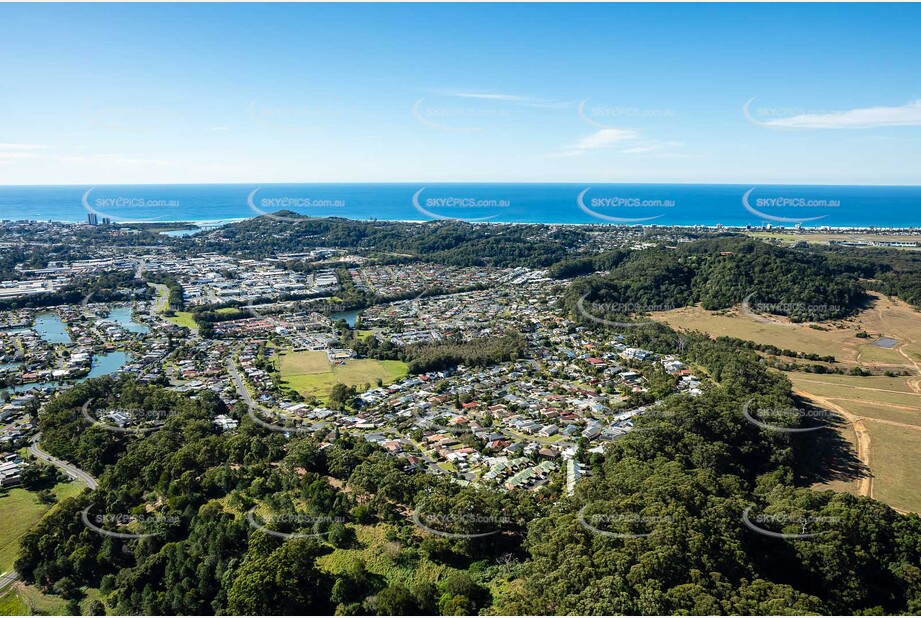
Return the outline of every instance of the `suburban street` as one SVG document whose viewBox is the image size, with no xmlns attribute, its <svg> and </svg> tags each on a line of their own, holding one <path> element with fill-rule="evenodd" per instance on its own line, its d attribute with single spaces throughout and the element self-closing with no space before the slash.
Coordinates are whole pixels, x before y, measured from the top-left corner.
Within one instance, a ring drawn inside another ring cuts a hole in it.
<svg viewBox="0 0 921 618">
<path fill-rule="evenodd" d="M 39 448 L 37 443 L 41 434 L 37 434 L 28 448 L 28 451 L 35 456 L 52 464 L 66 472 L 71 477 L 84 483 L 89 489 L 94 490 L 98 487 L 96 479 L 84 471 L 65 461 L 53 457 Z"/>
</svg>

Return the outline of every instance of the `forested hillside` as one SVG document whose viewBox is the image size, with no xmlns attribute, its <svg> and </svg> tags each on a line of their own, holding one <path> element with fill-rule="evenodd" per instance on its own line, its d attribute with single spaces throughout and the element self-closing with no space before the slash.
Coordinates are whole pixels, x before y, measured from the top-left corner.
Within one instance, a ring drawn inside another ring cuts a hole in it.
<svg viewBox="0 0 921 618">
<path fill-rule="evenodd" d="M 871 499 L 796 488 L 797 462 L 813 445 L 809 438 L 757 428 L 740 413 L 747 400 L 766 407 L 792 406 L 787 379 L 763 367 L 754 352 L 703 337 L 685 336 L 682 340 L 686 359 L 705 368 L 719 384 L 695 399 L 679 394 L 665 401 L 667 413 L 638 420 L 638 428 L 593 458 L 592 473 L 570 498 L 555 484 L 536 492 L 499 492 L 462 488 L 436 476 L 405 471 L 399 461 L 366 442 L 342 436 L 287 438 L 254 425 L 242 409 L 231 412 L 243 419 L 239 430 L 222 435 L 208 419 L 225 410 L 216 399 L 190 400 L 155 387 L 105 379 L 89 381 L 57 396 L 45 412 L 41 426 L 52 454 L 72 459 L 100 474 L 100 489 L 66 502 L 24 538 L 16 569 L 26 580 L 76 601 L 85 587 L 99 588 L 106 611 L 122 613 L 362 614 L 463 613 L 807 613 L 918 612 L 921 608 L 921 518 L 902 515 Z M 141 435 L 111 435 L 83 420 L 81 404 L 92 397 L 104 405 L 106 398 L 170 412 L 162 429 Z M 138 520 L 113 529 L 148 535 L 134 540 L 115 539 L 88 529 L 80 520 L 87 507 L 94 515 L 132 513 Z M 364 555 L 374 529 L 386 534 L 389 550 L 380 563 L 333 567 L 348 555 Z M 800 533 L 808 521 L 809 539 L 773 538 L 752 531 L 742 517 L 747 512 L 760 514 L 777 533 Z M 634 340 L 661 350 L 677 344 L 675 334 L 658 326 L 639 330 Z M 312 534 L 311 538 L 278 538 L 252 526 L 246 517 L 253 509 L 273 525 L 277 530 Z M 476 538 L 448 538 L 415 525 L 426 522 L 449 533 L 487 534 Z"/>
<path fill-rule="evenodd" d="M 588 237 L 584 232 L 573 229 L 550 229 L 546 226 L 506 225 L 474 225 L 456 221 L 434 222 L 425 224 L 350 220 L 335 218 L 312 218 L 285 211 L 276 214 L 285 220 L 263 217 L 247 220 L 210 233 L 202 242 L 203 250 L 244 252 L 255 255 L 302 251 L 307 247 L 316 246 L 373 250 L 379 253 L 391 253 L 395 256 L 421 257 L 444 264 L 459 266 L 517 266 L 546 267 L 564 258 L 568 251 L 584 243 Z"/>
<path fill-rule="evenodd" d="M 811 321 L 844 317 L 855 313 L 866 303 L 866 293 L 857 276 L 818 254 L 776 247 L 740 236 L 700 240 L 674 249 L 658 248 L 624 254 L 620 252 L 599 255 L 591 260 L 583 259 L 555 266 L 553 272 L 559 275 L 586 274 L 589 270 L 606 272 L 576 280 L 567 291 L 569 306 L 574 307 L 580 298 L 616 314 L 619 307 L 622 314 L 673 309 L 698 303 L 708 310 L 724 309 L 748 300 L 753 308 L 761 312 L 788 316 L 795 321 Z"/>
</svg>

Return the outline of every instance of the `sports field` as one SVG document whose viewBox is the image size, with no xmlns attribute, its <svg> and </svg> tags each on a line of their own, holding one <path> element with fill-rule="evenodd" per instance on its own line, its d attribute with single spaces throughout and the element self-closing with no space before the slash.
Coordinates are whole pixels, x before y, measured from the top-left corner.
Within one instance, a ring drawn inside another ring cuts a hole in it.
<svg viewBox="0 0 921 618">
<path fill-rule="evenodd" d="M 405 377 L 408 365 L 400 361 L 382 361 L 371 359 L 350 359 L 341 364 L 329 363 L 325 351 L 306 351 L 304 352 L 285 352 L 280 354 L 277 360 L 283 383 L 305 396 L 313 396 L 325 402 L 333 385 L 338 383 L 357 387 L 360 391 L 367 383 L 373 388 L 379 378 L 385 385 Z"/>
</svg>

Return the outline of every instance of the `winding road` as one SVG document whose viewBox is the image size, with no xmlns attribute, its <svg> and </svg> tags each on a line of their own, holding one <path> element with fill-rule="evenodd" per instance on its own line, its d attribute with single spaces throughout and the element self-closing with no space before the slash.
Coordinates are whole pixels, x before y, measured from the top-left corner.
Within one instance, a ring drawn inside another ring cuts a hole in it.
<svg viewBox="0 0 921 618">
<path fill-rule="evenodd" d="M 37 458 L 44 460 L 61 469 L 71 477 L 84 483 L 89 489 L 94 490 L 98 487 L 96 479 L 87 473 L 67 462 L 56 458 L 41 450 L 37 444 L 41 434 L 36 434 L 28 447 L 28 451 Z M 0 590 L 4 589 L 19 580 L 18 572 L 11 571 L 0 575 Z"/>
<path fill-rule="evenodd" d="M 44 460 L 61 469 L 71 477 L 84 483 L 91 490 L 97 489 L 98 485 L 96 479 L 84 471 L 65 461 L 56 458 L 41 450 L 37 443 L 41 434 L 37 434 L 33 439 L 27 450 L 37 458 Z"/>
</svg>

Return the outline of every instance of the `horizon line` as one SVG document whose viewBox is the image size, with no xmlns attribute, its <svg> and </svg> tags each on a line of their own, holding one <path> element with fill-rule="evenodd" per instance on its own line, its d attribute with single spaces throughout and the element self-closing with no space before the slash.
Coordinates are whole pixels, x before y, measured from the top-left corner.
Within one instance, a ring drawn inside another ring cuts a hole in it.
<svg viewBox="0 0 921 618">
<path fill-rule="evenodd" d="M 114 183 L 109 182 L 91 183 L 47 183 L 43 184 L 23 183 L 0 183 L 0 188 L 9 187 L 74 187 L 103 186 L 219 186 L 292 185 L 407 185 L 413 186 L 428 185 L 539 185 L 547 186 L 560 185 L 584 186 L 590 184 L 598 185 L 715 186 L 809 186 L 824 187 L 828 186 L 841 187 L 896 187 L 921 188 L 921 182 L 916 184 L 894 183 L 831 183 L 809 182 L 701 182 L 595 181 L 584 181 L 277 181 L 269 182 L 247 181 L 223 182 L 156 182 L 152 183 L 138 182 Z"/>
</svg>

